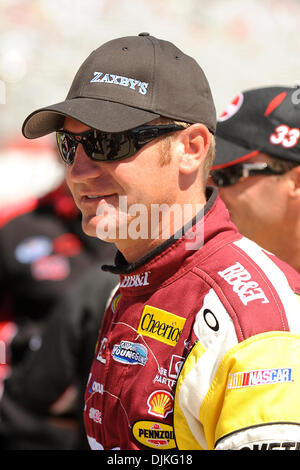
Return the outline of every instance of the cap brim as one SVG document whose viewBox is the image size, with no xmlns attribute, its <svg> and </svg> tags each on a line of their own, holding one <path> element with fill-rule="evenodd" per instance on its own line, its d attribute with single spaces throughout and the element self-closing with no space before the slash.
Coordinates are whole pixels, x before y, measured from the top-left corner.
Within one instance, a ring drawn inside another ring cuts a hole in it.
<svg viewBox="0 0 300 470">
<path fill-rule="evenodd" d="M 258 154 L 260 150 L 256 149 L 251 150 L 236 144 L 228 141 L 217 135 L 216 136 L 216 156 L 213 162 L 212 169 L 216 170 L 217 169 L 227 167 L 239 163 L 252 157 Z"/>
<path fill-rule="evenodd" d="M 69 100 L 36 110 L 27 117 L 23 124 L 22 129 L 23 135 L 27 138 L 32 139 L 40 137 L 56 131 L 62 128 L 65 117 L 70 117 L 81 122 L 89 127 L 106 132 L 121 132 L 147 123 L 159 117 L 159 115 L 141 109 L 110 101 L 88 98 L 76 98 Z"/>
</svg>

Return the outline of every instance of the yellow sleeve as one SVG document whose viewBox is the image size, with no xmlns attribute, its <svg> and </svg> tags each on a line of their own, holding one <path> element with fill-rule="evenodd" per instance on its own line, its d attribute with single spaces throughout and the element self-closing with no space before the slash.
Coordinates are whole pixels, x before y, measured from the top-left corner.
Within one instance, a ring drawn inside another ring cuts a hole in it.
<svg viewBox="0 0 300 470">
<path fill-rule="evenodd" d="M 192 449 L 233 449 L 248 448 L 263 449 L 283 447 L 296 448 L 300 446 L 300 336 L 287 332 L 270 332 L 254 336 L 232 347 L 225 355 L 216 368 L 206 366 L 209 385 L 203 383 L 205 375 L 202 370 L 197 372 L 198 365 L 205 364 L 204 357 L 207 351 L 200 345 L 193 349 L 181 372 L 176 389 L 174 425 L 176 441 L 179 448 Z M 194 395 L 197 406 L 188 403 Z M 197 378 L 203 378 L 201 383 Z"/>
</svg>

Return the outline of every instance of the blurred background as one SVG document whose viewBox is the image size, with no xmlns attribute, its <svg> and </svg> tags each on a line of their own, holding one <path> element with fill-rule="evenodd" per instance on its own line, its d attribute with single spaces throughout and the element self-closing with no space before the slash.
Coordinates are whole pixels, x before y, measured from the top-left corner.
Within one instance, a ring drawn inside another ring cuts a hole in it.
<svg viewBox="0 0 300 470">
<path fill-rule="evenodd" d="M 218 115 L 222 112 L 228 103 L 239 91 L 260 86 L 279 85 L 295 86 L 300 83 L 299 55 L 300 51 L 300 0 L 209 0 L 96 0 L 0 0 L 0 206 L 32 195 L 39 196 L 52 189 L 63 177 L 62 167 L 58 162 L 54 147 L 53 136 L 27 142 L 21 135 L 21 127 L 25 117 L 35 109 L 58 102 L 64 99 L 77 69 L 91 51 L 106 41 L 122 36 L 135 35 L 145 30 L 157 37 L 173 42 L 186 53 L 194 57 L 204 69 L 212 88 Z"/>
</svg>

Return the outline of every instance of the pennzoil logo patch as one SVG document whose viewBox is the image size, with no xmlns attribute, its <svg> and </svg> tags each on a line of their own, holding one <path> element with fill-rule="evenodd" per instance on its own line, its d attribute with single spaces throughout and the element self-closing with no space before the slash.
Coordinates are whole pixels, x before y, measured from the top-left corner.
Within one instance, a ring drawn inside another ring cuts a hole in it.
<svg viewBox="0 0 300 470">
<path fill-rule="evenodd" d="M 152 338 L 174 347 L 177 344 L 186 321 L 186 319 L 166 311 L 150 306 L 146 305 L 143 311 L 137 332 L 143 335 Z"/>
<path fill-rule="evenodd" d="M 172 449 L 176 447 L 174 436 L 174 432 L 173 427 L 167 424 L 162 423 L 153 421 L 143 420 L 145 421 L 138 421 L 134 423 L 132 430 L 133 435 L 138 442 L 148 447 L 161 450 L 168 449 Z"/>
</svg>

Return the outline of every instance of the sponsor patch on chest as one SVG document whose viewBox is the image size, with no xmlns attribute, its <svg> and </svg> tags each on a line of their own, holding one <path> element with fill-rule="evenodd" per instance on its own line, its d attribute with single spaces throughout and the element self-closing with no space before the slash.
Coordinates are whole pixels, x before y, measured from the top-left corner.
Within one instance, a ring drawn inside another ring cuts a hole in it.
<svg viewBox="0 0 300 470">
<path fill-rule="evenodd" d="M 120 362 L 124 364 L 136 365 L 140 365 L 144 366 L 146 363 L 148 358 L 147 354 L 147 350 L 145 346 L 141 344 L 128 341 L 121 341 L 120 344 L 114 344 L 112 352 L 112 356 L 115 361 Z"/>
<path fill-rule="evenodd" d="M 158 308 L 146 305 L 143 311 L 137 331 L 141 334 L 157 340 L 174 347 L 178 342 L 186 320 L 185 318 L 179 316 Z"/>
</svg>

